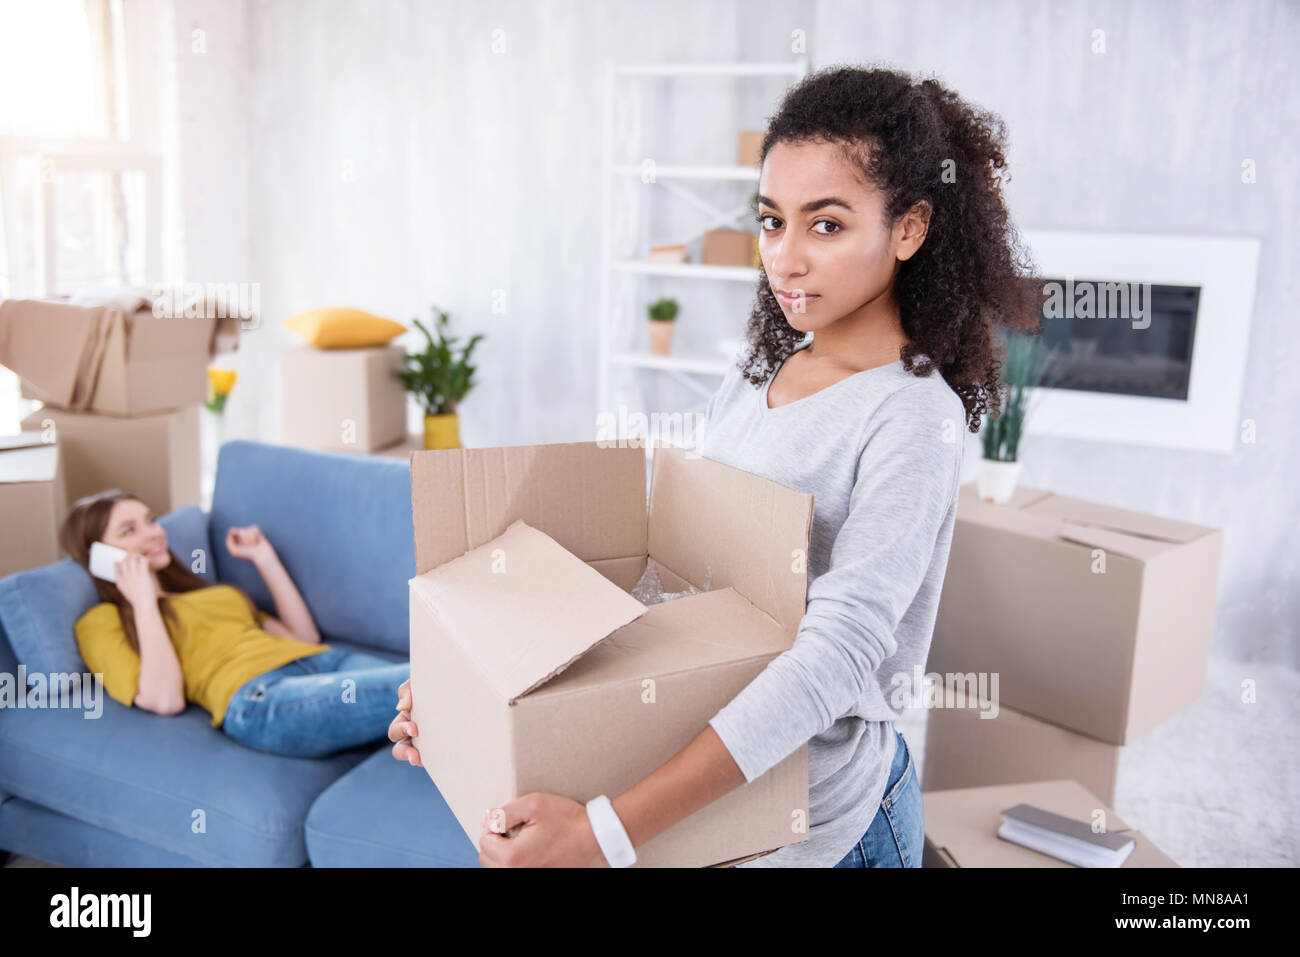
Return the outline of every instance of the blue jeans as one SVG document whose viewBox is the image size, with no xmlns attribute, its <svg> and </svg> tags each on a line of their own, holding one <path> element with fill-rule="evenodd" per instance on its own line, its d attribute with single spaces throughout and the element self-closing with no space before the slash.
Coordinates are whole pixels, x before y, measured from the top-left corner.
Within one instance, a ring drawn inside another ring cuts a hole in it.
<svg viewBox="0 0 1300 957">
<path fill-rule="evenodd" d="M 333 648 L 299 659 L 249 680 L 233 695 L 222 723 L 222 730 L 237 742 L 258 750 L 292 757 L 321 757 L 387 737 L 387 729 L 395 716 L 399 685 L 410 677 L 409 662 L 393 663 L 369 654 Z"/>
<path fill-rule="evenodd" d="M 901 734 L 895 729 L 897 745 L 882 803 L 868 829 L 844 858 L 835 866 L 839 868 L 858 867 L 921 867 L 924 839 L 924 812 L 922 795 L 909 750 Z"/>
</svg>

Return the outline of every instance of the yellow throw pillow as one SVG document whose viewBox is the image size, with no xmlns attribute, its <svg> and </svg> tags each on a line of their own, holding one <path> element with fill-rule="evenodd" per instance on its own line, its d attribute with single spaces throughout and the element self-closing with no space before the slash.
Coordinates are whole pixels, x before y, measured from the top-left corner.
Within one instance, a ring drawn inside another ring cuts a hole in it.
<svg viewBox="0 0 1300 957">
<path fill-rule="evenodd" d="M 302 338 L 311 346 L 324 349 L 373 347 L 383 345 L 407 331 L 406 327 L 392 320 L 374 315 L 363 310 L 348 308 L 320 308 L 299 313 L 284 320 L 284 325 Z"/>
</svg>

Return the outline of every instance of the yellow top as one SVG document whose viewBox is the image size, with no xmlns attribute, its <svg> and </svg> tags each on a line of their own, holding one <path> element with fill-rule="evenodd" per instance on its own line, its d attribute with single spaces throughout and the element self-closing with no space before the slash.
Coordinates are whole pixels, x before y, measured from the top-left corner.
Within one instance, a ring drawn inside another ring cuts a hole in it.
<svg viewBox="0 0 1300 957">
<path fill-rule="evenodd" d="M 301 658 L 329 650 L 329 645 L 308 643 L 263 631 L 260 626 L 271 616 L 258 610 L 255 620 L 242 594 L 230 585 L 215 585 L 169 596 L 169 602 L 176 614 L 179 627 L 163 617 L 182 672 L 185 698 L 211 712 L 213 728 L 220 726 L 234 693 L 248 680 Z M 137 692 L 140 664 L 138 653 L 127 643 L 117 605 L 104 601 L 90 609 L 76 622 L 75 633 L 83 658 L 92 673 L 102 673 L 106 691 L 115 700 L 130 707 Z"/>
</svg>

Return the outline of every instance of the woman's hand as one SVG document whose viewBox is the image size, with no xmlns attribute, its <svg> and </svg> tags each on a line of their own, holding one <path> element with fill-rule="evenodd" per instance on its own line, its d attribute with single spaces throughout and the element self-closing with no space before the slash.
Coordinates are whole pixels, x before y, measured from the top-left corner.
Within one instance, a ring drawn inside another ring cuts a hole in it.
<svg viewBox="0 0 1300 957">
<path fill-rule="evenodd" d="M 275 550 L 269 541 L 261 532 L 257 524 L 243 527 L 231 527 L 228 531 L 225 544 L 227 549 L 232 556 L 249 560 L 258 565 L 277 557 Z"/>
<path fill-rule="evenodd" d="M 399 686 L 398 713 L 391 723 L 388 732 L 389 739 L 395 742 L 392 753 L 396 759 L 406 761 L 413 766 L 423 767 L 419 753 L 412 740 L 419 730 L 411 719 L 412 696 L 410 679 L 409 678 Z"/>
<path fill-rule="evenodd" d="M 117 587 L 134 609 L 150 606 L 156 602 L 157 594 L 154 579 L 147 560 L 142 554 L 129 553 L 114 564 Z"/>
<path fill-rule="evenodd" d="M 607 864 L 590 824 L 585 805 L 560 795 L 532 792 L 484 813 L 479 844 L 479 864 L 485 867 L 601 867 Z"/>
</svg>

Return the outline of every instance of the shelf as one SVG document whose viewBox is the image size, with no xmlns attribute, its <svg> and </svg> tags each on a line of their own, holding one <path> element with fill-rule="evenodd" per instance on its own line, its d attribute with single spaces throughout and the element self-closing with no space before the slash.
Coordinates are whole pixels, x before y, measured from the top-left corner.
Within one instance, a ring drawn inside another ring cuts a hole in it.
<svg viewBox="0 0 1300 957">
<path fill-rule="evenodd" d="M 688 263 L 659 263 L 630 260 L 618 260 L 610 263 L 610 268 L 618 271 L 667 276 L 682 278 L 736 281 L 751 283 L 757 282 L 760 274 L 759 270 L 752 267 L 722 266 Z"/>
<path fill-rule="evenodd" d="M 760 175 L 760 168 L 751 166 L 701 165 L 685 165 L 657 164 L 654 168 L 655 179 L 681 179 L 756 182 Z M 641 177 L 643 170 L 639 164 L 619 164 L 613 167 L 615 174 Z"/>
<path fill-rule="evenodd" d="M 610 363 L 656 369 L 717 375 L 725 375 L 731 366 L 731 360 L 723 358 L 690 357 L 686 356 L 659 356 L 647 353 L 617 353 L 609 356 Z"/>
</svg>

